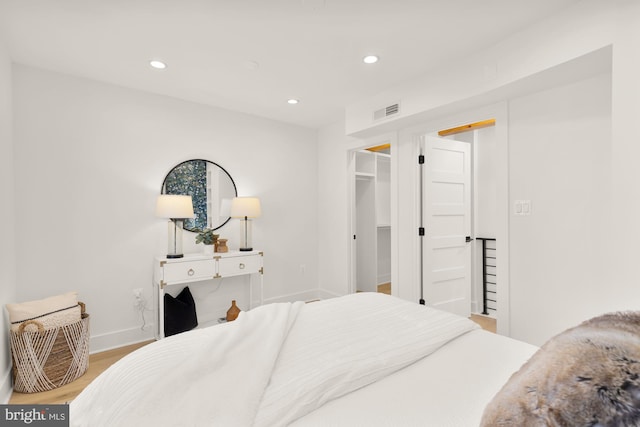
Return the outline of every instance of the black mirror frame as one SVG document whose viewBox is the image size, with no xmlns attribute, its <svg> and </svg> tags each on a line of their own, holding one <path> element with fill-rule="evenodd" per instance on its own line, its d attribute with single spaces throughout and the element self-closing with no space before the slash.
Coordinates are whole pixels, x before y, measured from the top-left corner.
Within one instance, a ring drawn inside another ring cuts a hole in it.
<svg viewBox="0 0 640 427">
<path fill-rule="evenodd" d="M 169 171 L 165 176 L 161 185 L 160 194 L 164 194 L 167 179 L 172 172 L 177 168 L 187 163 L 196 161 L 200 161 L 217 166 L 219 168 L 224 172 L 231 182 L 233 186 L 234 190 L 234 197 L 237 197 L 237 188 L 235 182 L 227 170 L 218 164 L 209 160 L 203 159 L 190 159 L 182 162 L 172 167 Z M 216 230 L 222 227 L 229 222 L 230 218 L 229 216 L 224 222 L 212 229 Z M 185 226 L 185 231 L 195 232 L 193 233 L 200 231 L 197 229 L 188 228 Z"/>
</svg>

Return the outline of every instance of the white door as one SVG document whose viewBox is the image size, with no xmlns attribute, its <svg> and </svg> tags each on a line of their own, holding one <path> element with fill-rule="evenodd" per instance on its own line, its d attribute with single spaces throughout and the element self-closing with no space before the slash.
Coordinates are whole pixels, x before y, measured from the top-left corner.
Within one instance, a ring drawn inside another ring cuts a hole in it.
<svg viewBox="0 0 640 427">
<path fill-rule="evenodd" d="M 453 140 L 425 136 L 422 142 L 422 151 L 424 155 L 423 176 L 423 225 L 425 232 L 423 239 L 423 286 L 424 298 L 427 305 L 467 317 L 470 313 L 471 253 L 466 237 L 471 235 L 471 210 L 470 183 L 471 177 L 470 144 Z"/>
</svg>

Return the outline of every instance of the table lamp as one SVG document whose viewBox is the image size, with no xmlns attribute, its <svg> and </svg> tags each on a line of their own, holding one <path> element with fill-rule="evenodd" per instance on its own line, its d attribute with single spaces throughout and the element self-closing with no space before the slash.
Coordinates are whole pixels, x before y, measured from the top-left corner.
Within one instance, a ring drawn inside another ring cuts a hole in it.
<svg viewBox="0 0 640 427">
<path fill-rule="evenodd" d="M 169 219 L 168 224 L 168 249 L 167 258 L 181 258 L 184 256 L 182 252 L 184 219 L 195 217 L 193 207 L 192 198 L 188 195 L 170 195 L 162 194 L 157 198 L 156 211 L 156 217 L 165 218 Z"/>
<path fill-rule="evenodd" d="M 251 242 L 252 239 L 251 234 L 251 219 L 261 216 L 261 208 L 259 199 L 254 197 L 236 197 L 231 200 L 230 216 L 234 218 L 240 218 L 241 228 L 241 241 L 239 251 L 252 251 Z"/>
</svg>

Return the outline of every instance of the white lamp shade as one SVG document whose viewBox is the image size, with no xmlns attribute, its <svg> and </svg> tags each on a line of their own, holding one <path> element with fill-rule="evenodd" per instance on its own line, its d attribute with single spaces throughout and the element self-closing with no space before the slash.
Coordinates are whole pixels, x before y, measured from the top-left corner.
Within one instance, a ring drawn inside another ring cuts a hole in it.
<svg viewBox="0 0 640 427">
<path fill-rule="evenodd" d="M 230 212 L 230 216 L 236 218 L 255 218 L 261 216 L 261 212 L 260 199 L 253 197 L 237 197 L 232 199 L 231 204 Z"/>
<path fill-rule="evenodd" d="M 188 195 L 167 195 L 163 194 L 157 197 L 156 212 L 156 216 L 162 218 L 178 219 L 193 218 L 195 217 L 193 207 L 192 198 Z"/>
</svg>

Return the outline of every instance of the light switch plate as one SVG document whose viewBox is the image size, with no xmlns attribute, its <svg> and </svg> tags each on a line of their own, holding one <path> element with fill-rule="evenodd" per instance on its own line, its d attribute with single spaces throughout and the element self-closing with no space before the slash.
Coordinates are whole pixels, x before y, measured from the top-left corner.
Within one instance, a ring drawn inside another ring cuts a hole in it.
<svg viewBox="0 0 640 427">
<path fill-rule="evenodd" d="M 522 216 L 527 216 L 531 215 L 531 201 L 529 200 L 516 200 L 514 203 L 514 211 L 515 215 Z"/>
</svg>

